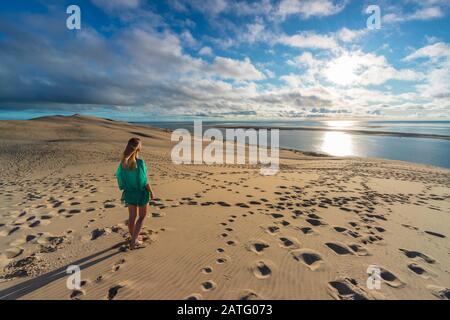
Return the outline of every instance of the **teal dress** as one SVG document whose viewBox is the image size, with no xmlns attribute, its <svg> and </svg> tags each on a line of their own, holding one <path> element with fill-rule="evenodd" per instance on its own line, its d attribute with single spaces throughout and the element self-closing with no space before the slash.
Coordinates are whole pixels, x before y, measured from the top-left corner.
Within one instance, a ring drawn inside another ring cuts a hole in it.
<svg viewBox="0 0 450 320">
<path fill-rule="evenodd" d="M 146 186 L 148 182 L 147 177 L 147 168 L 144 161 L 141 159 L 137 159 L 137 167 L 134 169 L 123 169 L 121 162 L 119 165 L 116 172 L 116 176 L 119 188 L 119 189 L 123 191 L 122 196 L 122 202 L 127 205 L 143 206 L 149 203 L 150 197 L 149 191 L 147 190 Z"/>
</svg>

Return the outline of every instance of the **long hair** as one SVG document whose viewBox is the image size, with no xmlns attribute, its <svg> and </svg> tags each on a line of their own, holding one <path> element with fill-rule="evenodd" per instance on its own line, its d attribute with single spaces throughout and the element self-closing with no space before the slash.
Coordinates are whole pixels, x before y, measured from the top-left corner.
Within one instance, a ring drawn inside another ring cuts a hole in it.
<svg viewBox="0 0 450 320">
<path fill-rule="evenodd" d="M 123 153 L 121 161 L 122 167 L 125 169 L 129 169 L 131 170 L 136 168 L 137 166 L 137 155 L 139 151 L 139 148 L 141 141 L 139 138 L 131 138 L 128 142 L 128 143 Z"/>
</svg>

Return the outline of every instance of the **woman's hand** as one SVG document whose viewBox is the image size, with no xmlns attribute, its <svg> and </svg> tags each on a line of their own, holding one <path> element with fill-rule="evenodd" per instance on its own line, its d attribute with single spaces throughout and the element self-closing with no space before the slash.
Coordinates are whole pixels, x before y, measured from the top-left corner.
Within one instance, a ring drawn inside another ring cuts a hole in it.
<svg viewBox="0 0 450 320">
<path fill-rule="evenodd" d="M 152 189 L 148 183 L 146 186 L 147 191 L 148 190 L 150 194 L 150 196 L 152 200 L 156 198 L 156 197 L 153 190 Z"/>
</svg>

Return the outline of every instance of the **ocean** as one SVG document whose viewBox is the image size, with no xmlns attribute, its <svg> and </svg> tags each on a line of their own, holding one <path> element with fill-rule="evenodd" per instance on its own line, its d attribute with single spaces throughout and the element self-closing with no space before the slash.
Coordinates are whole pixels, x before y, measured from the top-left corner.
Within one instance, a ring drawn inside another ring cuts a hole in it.
<svg viewBox="0 0 450 320">
<path fill-rule="evenodd" d="M 267 127 L 286 128 L 286 130 L 280 130 L 280 147 L 305 151 L 323 153 L 335 156 L 346 156 L 367 157 L 406 161 L 431 165 L 439 167 L 450 168 L 450 121 L 340 121 L 213 121 L 203 121 L 203 129 L 217 126 Z M 194 122 L 154 122 L 138 122 L 142 125 L 147 125 L 174 130 L 178 128 L 184 128 L 192 131 Z"/>
</svg>

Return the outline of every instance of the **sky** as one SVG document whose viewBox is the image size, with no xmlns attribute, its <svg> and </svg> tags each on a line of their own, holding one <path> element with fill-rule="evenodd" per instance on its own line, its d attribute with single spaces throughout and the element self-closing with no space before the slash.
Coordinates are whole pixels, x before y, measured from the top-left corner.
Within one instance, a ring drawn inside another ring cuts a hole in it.
<svg viewBox="0 0 450 320">
<path fill-rule="evenodd" d="M 396 119 L 424 120 L 429 119 L 450 120 L 450 0 L 264 0 L 258 1 L 228 0 L 170 0 L 166 1 L 116 0 L 55 1 L 51 0 L 17 0 L 0 2 L 0 119 L 24 119 L 45 115 L 78 113 L 132 121 L 183 120 L 195 118 L 209 120 L 231 119 L 244 120 L 283 119 L 287 120 L 343 118 Z M 69 4 L 80 7 L 81 29 L 68 29 L 66 22 L 70 15 L 66 11 Z M 373 12 L 365 12 L 373 4 L 380 9 L 380 29 L 367 27 Z"/>
</svg>

